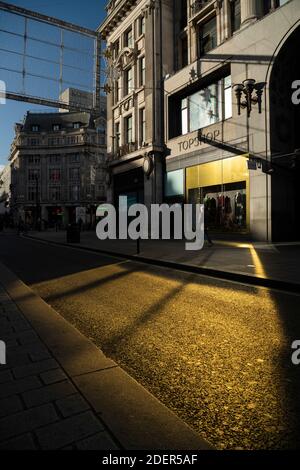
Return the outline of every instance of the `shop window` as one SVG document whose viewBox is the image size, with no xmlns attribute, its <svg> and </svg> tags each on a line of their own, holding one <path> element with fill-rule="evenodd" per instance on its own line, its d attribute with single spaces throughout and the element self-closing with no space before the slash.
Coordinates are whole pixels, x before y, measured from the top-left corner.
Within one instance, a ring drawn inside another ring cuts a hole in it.
<svg viewBox="0 0 300 470">
<path fill-rule="evenodd" d="M 249 206 L 249 171 L 247 167 L 246 155 L 236 157 L 220 159 L 214 162 L 206 163 L 186 169 L 186 188 L 189 204 L 204 204 L 206 225 L 210 229 L 225 231 L 240 231 L 244 232 L 248 230 L 250 221 Z"/>
<path fill-rule="evenodd" d="M 246 181 L 244 181 L 233 183 L 221 184 L 193 189 L 190 189 L 188 193 L 189 203 L 193 204 L 200 203 L 204 205 L 206 225 L 212 229 L 226 229 L 236 231 L 246 229 L 247 225 Z"/>
<path fill-rule="evenodd" d="M 223 120 L 232 117 L 232 97 L 231 76 L 228 76 L 216 82 L 181 100 L 181 134 L 183 135 L 189 132 L 192 132 Z"/>
<path fill-rule="evenodd" d="M 181 105 L 182 125 L 182 135 L 187 134 L 189 131 L 189 124 L 188 111 L 189 113 L 188 104 L 188 98 L 186 98 L 182 100 Z"/>
<path fill-rule="evenodd" d="M 200 57 L 206 54 L 217 46 L 217 23 L 215 15 L 213 18 L 199 26 L 199 34 L 198 32 L 199 40 L 199 51 Z"/>
<path fill-rule="evenodd" d="M 231 76 L 226 76 L 223 80 L 221 84 L 221 88 L 225 91 L 222 94 L 222 100 L 224 104 L 224 109 L 223 107 L 224 116 L 223 114 L 224 119 L 228 119 L 232 117 L 232 83 Z"/>
<path fill-rule="evenodd" d="M 232 34 L 236 31 L 240 29 L 241 25 L 241 0 L 233 0 L 230 2 L 231 18 L 231 32 Z"/>
</svg>

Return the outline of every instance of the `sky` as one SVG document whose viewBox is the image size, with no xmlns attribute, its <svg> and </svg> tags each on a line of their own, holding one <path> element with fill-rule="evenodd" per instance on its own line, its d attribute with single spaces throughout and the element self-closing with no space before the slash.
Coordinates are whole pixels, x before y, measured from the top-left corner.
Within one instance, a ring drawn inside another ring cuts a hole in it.
<svg viewBox="0 0 300 470">
<path fill-rule="evenodd" d="M 59 92 L 59 85 L 57 79 L 60 73 L 59 65 L 51 63 L 59 61 L 60 48 L 28 39 L 27 48 L 27 54 L 32 56 L 26 60 L 26 70 L 35 75 L 50 76 L 56 79 L 51 81 L 38 77 L 26 77 L 24 83 L 20 73 L 13 72 L 24 69 L 21 53 L 24 46 L 22 38 L 6 32 L 23 33 L 24 29 L 24 20 L 20 17 L 13 16 L 0 10 L 0 65 L 8 70 L 0 70 L 0 81 L 5 82 L 8 91 L 20 92 L 24 85 L 27 94 L 49 98 L 58 98 Z M 106 16 L 105 10 L 106 0 L 63 0 L 59 1 L 29 0 L 15 0 L 6 3 L 10 3 L 92 29 L 96 29 Z M 92 92 L 92 77 L 91 70 L 93 66 L 93 60 L 92 56 L 93 44 L 90 40 L 71 33 L 64 33 L 64 43 L 67 47 L 64 51 L 64 61 L 67 65 L 63 70 L 64 83 L 63 89 L 71 86 Z M 5 104 L 0 104 L 0 168 L 7 163 L 10 146 L 14 137 L 14 126 L 16 122 L 22 122 L 23 118 L 27 111 L 49 111 L 49 109 L 31 104 L 7 100 Z M 59 30 L 45 25 L 40 25 L 34 22 L 28 22 L 28 36 L 39 38 L 59 45 L 61 38 Z M 7 50 L 18 52 L 16 54 L 6 53 Z M 70 50 L 73 48 L 79 49 L 80 53 Z M 37 60 L 36 56 L 47 60 L 41 61 Z M 72 66 L 79 67 L 83 70 L 72 69 Z M 52 107 L 51 111 L 56 111 Z"/>
</svg>

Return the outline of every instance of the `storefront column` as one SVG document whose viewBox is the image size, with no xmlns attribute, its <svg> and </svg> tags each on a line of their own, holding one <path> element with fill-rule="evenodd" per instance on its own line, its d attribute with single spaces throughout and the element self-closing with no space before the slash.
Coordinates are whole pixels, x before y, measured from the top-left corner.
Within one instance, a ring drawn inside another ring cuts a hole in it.
<svg viewBox="0 0 300 470">
<path fill-rule="evenodd" d="M 48 221 L 48 212 L 46 206 L 42 205 L 41 208 L 41 219 L 47 221 Z"/>
<path fill-rule="evenodd" d="M 257 19 L 258 17 L 257 4 L 256 0 L 243 0 L 241 3 L 241 21 L 242 25 L 247 25 L 248 23 L 253 21 Z"/>
</svg>

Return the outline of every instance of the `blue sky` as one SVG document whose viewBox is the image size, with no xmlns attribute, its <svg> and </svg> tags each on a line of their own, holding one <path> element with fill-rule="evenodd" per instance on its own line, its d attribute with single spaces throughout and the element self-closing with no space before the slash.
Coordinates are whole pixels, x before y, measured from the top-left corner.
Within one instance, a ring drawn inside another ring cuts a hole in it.
<svg viewBox="0 0 300 470">
<path fill-rule="evenodd" d="M 9 3 L 62 19 L 94 30 L 103 20 L 106 14 L 105 10 L 106 0 L 65 0 L 58 1 L 30 0 L 14 0 Z M 48 109 L 23 102 L 7 101 L 5 105 L 0 105 L 0 166 L 6 164 L 10 146 L 14 135 L 14 124 L 22 120 L 28 110 L 44 111 Z M 63 87 L 79 85 L 84 89 L 90 90 L 92 86 L 90 70 L 93 64 L 91 56 L 87 55 L 85 57 L 70 50 L 65 50 L 65 64 L 79 66 L 84 70 L 80 71 L 67 67 L 63 70 L 65 83 Z M 20 74 L 10 71 L 22 69 L 22 56 L 3 52 L 0 58 L 0 63 L 11 70 L 7 71 L 0 70 L 0 80 L 6 82 L 7 89 L 13 92 L 22 90 L 23 82 Z M 59 92 L 59 84 L 54 81 L 49 81 L 35 77 L 27 77 L 24 82 L 27 93 L 37 96 L 57 97 Z M 52 61 L 58 61 L 59 48 L 29 40 L 27 53 L 33 57 L 40 57 Z M 42 62 L 34 59 L 27 59 L 26 70 L 36 74 L 55 77 L 59 77 L 59 66 L 46 61 Z M 35 23 L 29 22 L 29 35 L 58 43 L 60 42 L 60 31 L 44 25 L 41 34 L 41 26 Z M 13 32 L 23 32 L 24 23 L 22 18 L 10 15 L 0 10 L 0 28 Z M 0 31 L 0 48 L 21 52 L 23 47 L 23 40 L 19 37 Z M 92 43 L 82 37 L 76 36 L 71 33 L 65 33 L 64 42 L 67 46 L 92 51 Z"/>
</svg>

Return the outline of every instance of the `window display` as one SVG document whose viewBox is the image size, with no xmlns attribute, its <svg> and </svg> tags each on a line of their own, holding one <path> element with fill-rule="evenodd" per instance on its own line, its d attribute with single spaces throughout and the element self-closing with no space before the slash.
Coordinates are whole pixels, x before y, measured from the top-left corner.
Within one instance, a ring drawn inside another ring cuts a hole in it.
<svg viewBox="0 0 300 470">
<path fill-rule="evenodd" d="M 188 195 L 189 203 L 200 203 L 205 205 L 205 219 L 208 228 L 216 229 L 239 230 L 246 229 L 247 225 L 247 208 L 246 185 L 246 181 L 241 181 L 241 182 L 216 185 L 212 186 L 192 189 L 189 190 Z"/>
</svg>

